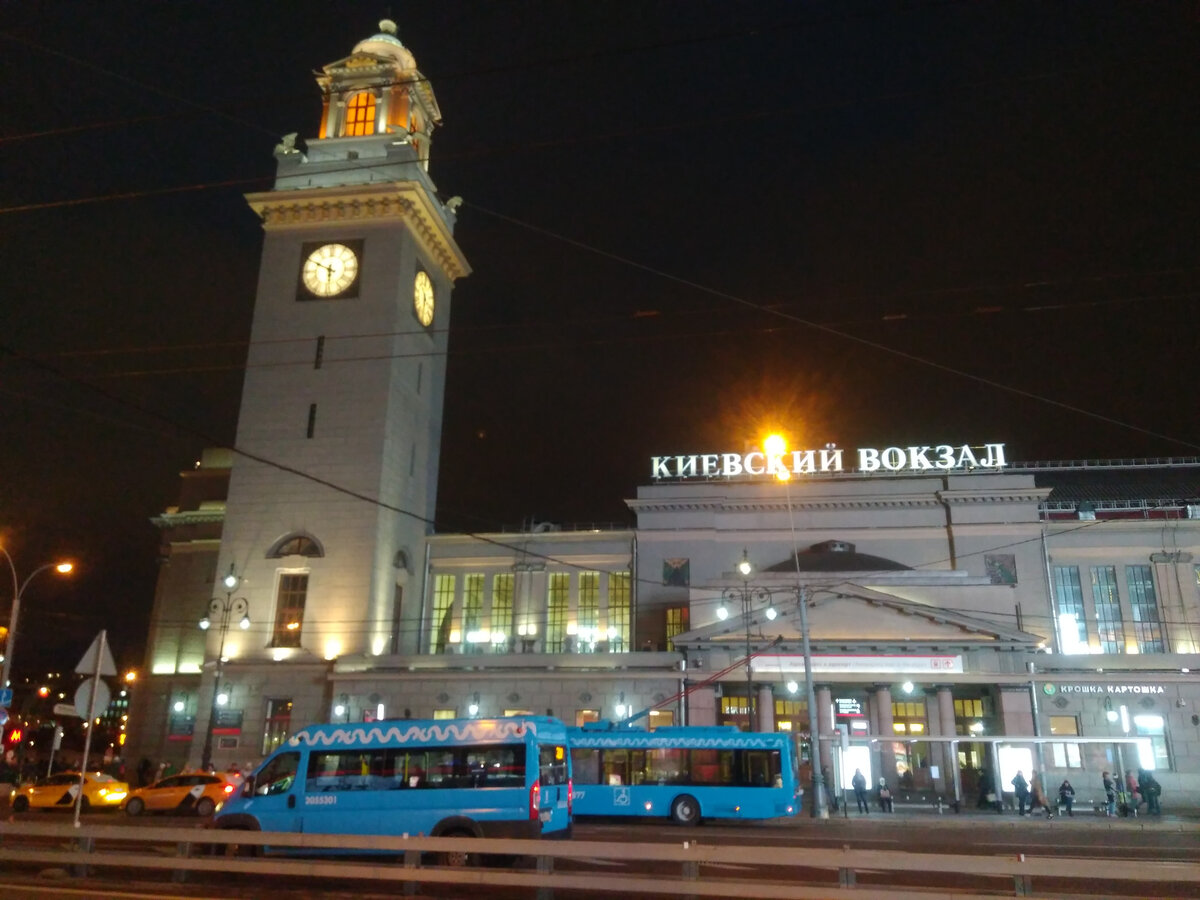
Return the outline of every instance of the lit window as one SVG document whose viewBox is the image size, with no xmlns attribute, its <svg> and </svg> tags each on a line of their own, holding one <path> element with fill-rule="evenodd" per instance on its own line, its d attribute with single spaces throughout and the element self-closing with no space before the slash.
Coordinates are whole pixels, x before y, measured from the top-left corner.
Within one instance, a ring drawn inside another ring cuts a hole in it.
<svg viewBox="0 0 1200 900">
<path fill-rule="evenodd" d="M 1125 639 L 1123 621 L 1116 579 L 1115 566 L 1091 567 L 1091 577 L 1101 649 L 1103 653 L 1125 653 Z"/>
<path fill-rule="evenodd" d="M 1130 596 L 1135 634 L 1139 653 L 1164 653 L 1165 648 L 1154 585 L 1150 566 L 1126 566 L 1126 578 Z"/>
<path fill-rule="evenodd" d="M 312 558 L 319 558 L 324 556 L 323 549 L 315 539 L 305 535 L 290 535 L 277 543 L 267 554 L 267 558 L 280 558 L 295 555 Z"/>
<path fill-rule="evenodd" d="M 512 636 L 513 619 L 514 577 L 512 573 L 494 575 L 493 583 L 493 597 L 491 611 L 491 648 L 493 652 L 500 653 L 507 652 Z"/>
<path fill-rule="evenodd" d="M 346 106 L 345 136 L 365 136 L 374 134 L 375 130 L 376 104 L 373 94 L 367 90 L 356 94 L 351 97 Z"/>
<path fill-rule="evenodd" d="M 452 623 L 452 607 L 455 590 L 455 575 L 435 575 L 433 605 L 431 620 L 430 648 L 433 653 L 444 653 L 449 642 Z"/>
<path fill-rule="evenodd" d="M 688 624 L 688 607 L 672 607 L 665 610 L 666 622 L 665 634 L 667 650 L 674 651 L 675 647 L 672 639 L 677 635 L 687 630 Z"/>
<path fill-rule="evenodd" d="M 548 581 L 548 606 L 545 645 L 545 653 L 560 653 L 564 651 L 569 603 L 569 573 L 550 573 Z"/>
<path fill-rule="evenodd" d="M 1078 566 L 1056 566 L 1053 573 L 1056 607 L 1055 612 L 1061 652 L 1065 654 L 1084 654 L 1090 652 L 1088 637 L 1087 619 L 1084 611 L 1082 589 Z"/>
<path fill-rule="evenodd" d="M 615 572 L 608 575 L 608 627 L 607 634 L 610 652 L 626 652 L 630 644 L 630 607 L 631 585 L 630 572 Z"/>
<path fill-rule="evenodd" d="M 1138 751 L 1139 767 L 1150 770 L 1171 768 L 1167 745 L 1165 721 L 1162 716 L 1151 714 L 1133 715 L 1134 732 L 1139 736 L 1144 736 L 1148 739 L 1138 741 Z"/>
<path fill-rule="evenodd" d="M 578 617 L 578 652 L 594 652 L 596 643 L 600 638 L 598 631 L 599 605 L 599 582 L 600 574 L 596 572 L 582 572 L 579 576 Z"/>
<path fill-rule="evenodd" d="M 278 588 L 275 623 L 271 646 L 276 647 L 300 647 L 308 580 L 308 573 L 280 574 Z"/>
</svg>

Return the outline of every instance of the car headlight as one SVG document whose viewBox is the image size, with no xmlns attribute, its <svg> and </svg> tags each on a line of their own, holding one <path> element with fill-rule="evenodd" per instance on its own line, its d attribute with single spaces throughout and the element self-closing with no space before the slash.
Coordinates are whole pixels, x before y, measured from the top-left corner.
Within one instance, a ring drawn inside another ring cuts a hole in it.
<svg viewBox="0 0 1200 900">
<path fill-rule="evenodd" d="M 105 797 L 106 801 L 111 802 L 121 802 L 126 796 L 128 792 L 122 791 L 113 791 Z"/>
</svg>

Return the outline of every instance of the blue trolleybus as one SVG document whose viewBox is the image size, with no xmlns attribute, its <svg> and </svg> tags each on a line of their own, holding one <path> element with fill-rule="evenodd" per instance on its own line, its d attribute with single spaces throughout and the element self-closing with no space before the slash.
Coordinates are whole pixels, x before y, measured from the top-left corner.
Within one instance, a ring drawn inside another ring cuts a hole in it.
<svg viewBox="0 0 1200 900">
<path fill-rule="evenodd" d="M 568 730 L 574 777 L 574 811 L 576 815 L 635 816 L 665 816 L 682 825 L 694 825 L 704 818 L 765 818 L 797 815 L 799 807 L 798 765 L 791 737 L 782 733 L 745 733 L 732 726 L 694 727 L 662 727 L 652 731 L 603 722 Z"/>
<path fill-rule="evenodd" d="M 314 725 L 300 730 L 248 777 L 237 795 L 225 803 L 213 821 L 216 828 L 336 834 L 501 837 L 569 837 L 571 820 L 571 776 L 565 724 L 550 717 L 521 716 L 489 719 L 410 720 L 357 724 Z"/>
</svg>

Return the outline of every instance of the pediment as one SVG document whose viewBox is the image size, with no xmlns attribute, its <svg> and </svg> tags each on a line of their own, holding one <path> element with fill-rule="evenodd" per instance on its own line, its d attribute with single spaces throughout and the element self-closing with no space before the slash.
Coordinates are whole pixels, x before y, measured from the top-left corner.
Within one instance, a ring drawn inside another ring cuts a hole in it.
<svg viewBox="0 0 1200 900">
<path fill-rule="evenodd" d="M 814 647 L 880 646 L 901 647 L 926 646 L 989 647 L 1008 650 L 1036 648 L 1043 640 L 1040 636 L 1011 628 L 973 615 L 950 611 L 905 599 L 883 591 L 847 582 L 835 586 L 810 589 L 808 614 L 810 642 Z M 793 593 L 786 599 L 779 598 L 775 604 L 778 615 L 774 620 L 768 619 L 764 606 L 760 604 L 747 616 L 731 615 L 729 619 L 702 626 L 672 638 L 675 646 L 696 649 L 745 644 L 748 624 L 753 644 L 757 647 L 776 642 L 784 646 L 800 646 L 802 639 L 799 607 Z"/>
</svg>

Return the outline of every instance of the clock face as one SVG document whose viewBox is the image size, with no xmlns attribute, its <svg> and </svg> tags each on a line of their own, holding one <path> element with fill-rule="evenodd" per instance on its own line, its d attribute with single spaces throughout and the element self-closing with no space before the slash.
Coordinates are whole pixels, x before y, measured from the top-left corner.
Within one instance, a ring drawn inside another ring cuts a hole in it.
<svg viewBox="0 0 1200 900">
<path fill-rule="evenodd" d="M 305 288 L 313 294 L 322 297 L 331 297 L 342 293 L 354 283 L 358 275 L 359 265 L 358 257 L 353 249 L 341 243 L 329 243 L 316 248 L 306 257 L 302 270 L 302 278 Z"/>
<path fill-rule="evenodd" d="M 418 271 L 414 284 L 414 310 L 418 320 L 423 326 L 428 327 L 432 322 L 434 317 L 435 303 L 433 284 L 426 272 Z"/>
</svg>

